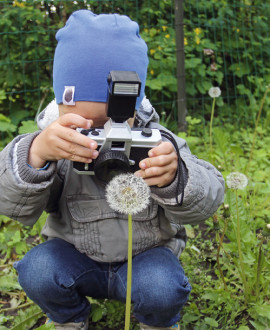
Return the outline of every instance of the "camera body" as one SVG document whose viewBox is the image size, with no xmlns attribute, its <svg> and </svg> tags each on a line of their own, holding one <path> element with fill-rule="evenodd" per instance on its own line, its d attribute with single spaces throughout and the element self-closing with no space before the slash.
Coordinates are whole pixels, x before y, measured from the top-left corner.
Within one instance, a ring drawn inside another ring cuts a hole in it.
<svg viewBox="0 0 270 330">
<path fill-rule="evenodd" d="M 73 162 L 73 168 L 75 172 L 79 174 L 94 175 L 101 181 L 108 182 L 115 176 L 121 173 L 132 172 L 139 170 L 139 162 L 143 159 L 148 157 L 148 151 L 162 142 L 161 135 L 159 129 L 141 128 L 131 128 L 126 120 L 134 116 L 137 95 L 138 97 L 140 93 L 141 83 L 136 72 L 130 71 L 111 71 L 108 80 L 107 115 L 110 119 L 105 123 L 104 128 L 90 128 L 89 130 L 78 128 L 79 132 L 96 141 L 98 145 L 99 157 L 89 164 L 77 162 Z"/>
</svg>

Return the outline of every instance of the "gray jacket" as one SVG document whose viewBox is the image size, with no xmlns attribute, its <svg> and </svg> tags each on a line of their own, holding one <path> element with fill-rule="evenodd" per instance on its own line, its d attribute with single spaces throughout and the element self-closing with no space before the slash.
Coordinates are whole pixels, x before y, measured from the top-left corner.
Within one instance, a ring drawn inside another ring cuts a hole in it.
<svg viewBox="0 0 270 330">
<path fill-rule="evenodd" d="M 0 152 L 0 213 L 30 226 L 36 222 L 44 210 L 50 214 L 41 233 L 48 239 L 58 237 L 71 243 L 81 252 L 98 261 L 105 262 L 115 262 L 127 260 L 128 221 L 126 215 L 120 214 L 111 209 L 106 201 L 104 192 L 106 188 L 93 176 L 79 175 L 73 171 L 71 162 L 67 160 L 52 162 L 48 169 L 40 171 L 31 168 L 27 165 L 29 149 L 32 141 L 39 132 L 18 136 Z M 210 217 L 223 201 L 224 191 L 224 181 L 221 174 L 210 164 L 192 155 L 184 139 L 175 136 L 182 160 L 182 172 L 181 185 L 184 185 L 184 198 L 181 206 L 176 203 L 177 177 L 169 186 L 161 188 L 151 186 L 151 202 L 147 209 L 138 214 L 133 216 L 133 255 L 157 246 L 165 246 L 172 250 L 175 255 L 179 256 L 185 247 L 186 239 L 185 224 L 196 224 Z M 158 124 L 158 116 L 146 98 L 137 114 L 137 125 L 165 129 Z M 48 119 L 57 117 L 57 107 L 52 103 L 39 117 L 39 125 L 41 129 L 49 124 Z"/>
</svg>

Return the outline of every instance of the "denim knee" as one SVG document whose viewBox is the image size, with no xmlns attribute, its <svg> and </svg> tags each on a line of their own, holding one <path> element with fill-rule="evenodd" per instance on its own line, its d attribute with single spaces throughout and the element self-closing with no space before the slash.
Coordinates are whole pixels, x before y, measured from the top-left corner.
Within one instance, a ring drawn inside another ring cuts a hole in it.
<svg viewBox="0 0 270 330">
<path fill-rule="evenodd" d="M 20 284 L 24 290 L 30 298 L 34 297 L 36 294 L 41 295 L 46 294 L 50 289 L 51 291 L 52 268 L 50 264 L 49 258 L 47 255 L 44 259 L 41 255 L 32 252 L 34 251 L 32 250 L 26 254 L 23 259 L 16 263 L 14 266 L 18 273 L 18 280 Z"/>
<path fill-rule="evenodd" d="M 135 303 L 135 311 L 138 313 L 161 313 L 166 312 L 170 310 L 173 313 L 178 313 L 186 302 L 187 302 L 189 294 L 191 290 L 190 284 L 185 276 L 181 279 L 173 279 L 168 276 L 167 272 L 164 274 L 157 272 L 139 282 L 136 285 L 137 289 L 139 286 L 138 294 L 135 293 L 138 299 Z"/>
<path fill-rule="evenodd" d="M 79 322 L 85 319 L 89 313 L 90 309 L 89 301 L 76 289 L 75 280 L 81 273 L 85 271 L 85 266 L 82 261 L 86 257 L 78 252 L 71 244 L 59 239 L 53 239 L 35 247 L 27 253 L 21 261 L 15 263 L 14 267 L 18 272 L 19 282 L 29 298 L 35 302 L 53 321 L 61 323 L 70 322 Z M 73 262 L 70 260 L 76 260 Z"/>
<path fill-rule="evenodd" d="M 134 301 L 138 309 L 143 309 L 158 313 L 164 311 L 174 308 L 179 311 L 182 306 L 187 302 L 191 287 L 184 273 L 184 271 L 178 259 L 169 249 L 163 247 L 159 247 L 144 252 L 134 258 L 134 274 L 133 291 L 135 300 Z"/>
<path fill-rule="evenodd" d="M 46 297 L 48 292 L 57 291 L 57 287 L 68 287 L 73 284 L 70 278 L 64 275 L 63 271 L 59 272 L 59 267 L 61 267 L 61 251 L 59 251 L 59 246 L 56 250 L 56 245 L 52 242 L 48 241 L 33 248 L 19 261 L 14 264 L 14 268 L 17 270 L 19 283 L 30 298 L 34 299 L 36 295 Z"/>
<path fill-rule="evenodd" d="M 144 267 L 136 270 L 136 265 L 134 265 L 135 271 L 133 285 L 133 291 L 134 315 L 139 322 L 158 327 L 168 327 L 174 324 L 180 320 L 180 311 L 188 299 L 191 287 L 177 258 L 169 251 L 165 249 L 160 249 L 156 255 L 152 255 L 152 259 L 147 258 L 143 263 Z"/>
</svg>

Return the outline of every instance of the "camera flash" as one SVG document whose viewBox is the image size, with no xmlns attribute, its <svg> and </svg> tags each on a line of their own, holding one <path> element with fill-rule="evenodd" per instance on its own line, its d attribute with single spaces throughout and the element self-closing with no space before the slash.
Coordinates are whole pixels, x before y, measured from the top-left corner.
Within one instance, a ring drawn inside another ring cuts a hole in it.
<svg viewBox="0 0 270 330">
<path fill-rule="evenodd" d="M 110 72 L 107 78 L 108 87 L 107 106 L 107 116 L 111 118 L 114 122 L 124 122 L 129 118 L 133 117 L 136 105 L 136 99 L 140 94 L 141 86 L 141 82 L 138 75 L 135 71 L 117 71 L 115 70 Z"/>
<path fill-rule="evenodd" d="M 133 95 L 138 96 L 139 94 L 140 85 L 139 84 L 121 83 L 114 83 L 113 94 L 118 95 Z"/>
</svg>

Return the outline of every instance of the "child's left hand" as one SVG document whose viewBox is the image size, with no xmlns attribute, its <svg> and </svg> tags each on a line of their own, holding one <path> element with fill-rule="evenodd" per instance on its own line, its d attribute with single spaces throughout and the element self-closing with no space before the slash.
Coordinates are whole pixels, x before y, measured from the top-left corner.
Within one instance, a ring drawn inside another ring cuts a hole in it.
<svg viewBox="0 0 270 330">
<path fill-rule="evenodd" d="M 143 159 L 139 164 L 140 170 L 134 173 L 135 175 L 143 178 L 149 186 L 155 185 L 161 187 L 168 185 L 174 180 L 177 171 L 178 163 L 178 159 L 177 155 L 173 146 L 170 142 L 162 142 L 162 143 L 148 152 L 149 158 Z"/>
</svg>

